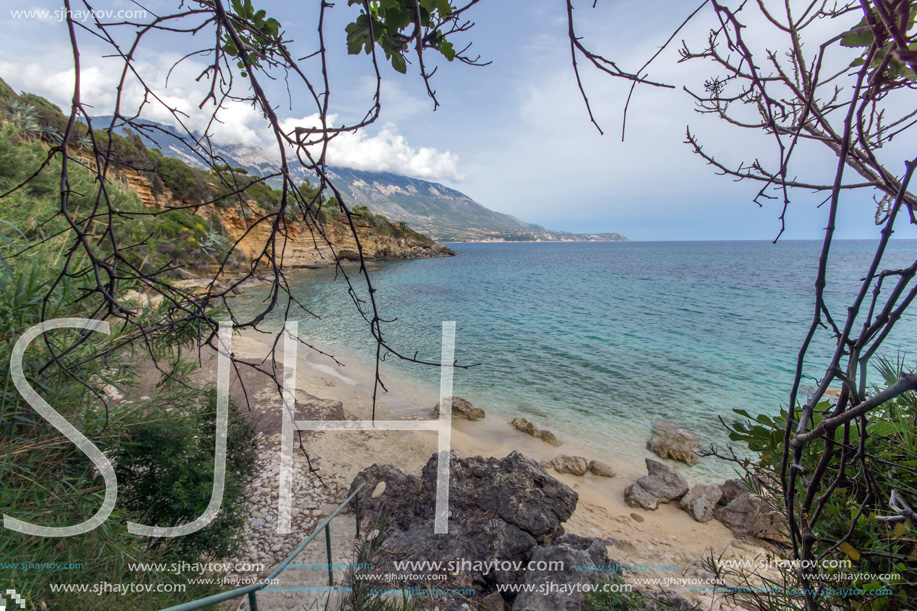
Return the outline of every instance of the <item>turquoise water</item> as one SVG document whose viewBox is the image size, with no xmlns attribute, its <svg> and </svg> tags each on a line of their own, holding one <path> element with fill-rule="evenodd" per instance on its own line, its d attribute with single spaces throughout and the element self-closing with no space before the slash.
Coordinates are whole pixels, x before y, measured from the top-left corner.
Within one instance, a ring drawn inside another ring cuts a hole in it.
<svg viewBox="0 0 917 611">
<path fill-rule="evenodd" d="M 454 393 L 507 418 L 521 415 L 608 456 L 642 447 L 652 423 L 663 417 L 695 430 L 704 442 L 725 443 L 728 439 L 717 417 L 732 418 L 732 408 L 771 414 L 787 404 L 797 350 L 811 321 L 819 241 L 785 241 L 775 245 L 768 242 L 499 243 L 450 245 L 461 254 L 453 258 L 385 262 L 372 274 L 383 316 L 398 319 L 385 326 L 387 340 L 403 352 L 438 362 L 441 320 L 457 321 L 456 354 L 459 363 L 479 366 L 456 371 Z M 370 362 L 375 348 L 365 323 L 360 322 L 341 279 L 335 280 L 333 270 L 310 270 L 292 276 L 296 297 L 321 319 L 299 314 L 301 332 L 318 343 L 347 350 Z M 834 246 L 826 296 L 835 318 L 841 320 L 874 251 L 873 241 L 843 241 Z M 388 371 L 432 390 L 438 389 L 439 370 L 386 359 Z M 885 354 L 917 351 L 917 317 L 907 315 L 885 345 Z M 911 265 L 917 256 L 917 240 L 891 243 L 885 268 Z M 834 347 L 826 332 L 815 341 L 806 373 L 814 378 Z M 265 292 L 256 290 L 236 301 L 236 307 L 251 311 Z"/>
</svg>

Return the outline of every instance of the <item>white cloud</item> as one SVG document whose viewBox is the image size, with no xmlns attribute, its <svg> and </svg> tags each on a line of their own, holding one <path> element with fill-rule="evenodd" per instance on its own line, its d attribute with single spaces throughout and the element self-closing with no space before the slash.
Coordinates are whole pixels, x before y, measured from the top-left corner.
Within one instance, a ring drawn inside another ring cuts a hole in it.
<svg viewBox="0 0 917 611">
<path fill-rule="evenodd" d="M 159 54 L 155 63 L 136 63 L 135 67 L 147 83 L 157 90 L 159 101 L 151 100 L 143 107 L 143 118 L 199 133 L 206 129 L 215 145 L 230 146 L 263 147 L 269 155 L 276 142 L 262 113 L 250 104 L 229 101 L 219 112 L 216 121 L 211 121 L 212 106 L 197 107 L 207 94 L 209 83 L 204 79 L 196 80 L 206 66 L 199 62 L 186 60 L 174 68 L 165 87 L 165 73 L 180 56 L 173 54 Z M 372 134 L 364 130 L 339 135 L 330 142 L 327 160 L 332 165 L 370 171 L 383 171 L 431 180 L 463 181 L 466 177 L 458 171 L 458 156 L 450 152 L 410 144 L 395 123 L 388 122 Z M 69 108 L 73 85 L 73 70 L 61 53 L 48 53 L 47 57 L 25 64 L 0 60 L 0 74 L 7 75 L 13 87 L 47 97 L 65 110 Z M 110 114 L 116 102 L 116 84 L 120 74 L 112 60 L 99 59 L 97 55 L 86 53 L 88 64 L 83 67 L 81 75 L 82 100 L 91 105 L 90 114 L 97 116 Z M 132 115 L 144 99 L 144 89 L 136 79 L 130 78 L 124 88 L 121 106 L 121 115 Z M 319 125 L 317 113 L 301 119 L 284 119 L 281 124 L 285 130 L 292 131 L 295 126 L 315 127 Z M 419 106 L 419 102 L 395 87 L 391 97 Z M 338 116 L 331 115 L 328 124 L 335 125 Z"/>
<path fill-rule="evenodd" d="M 447 151 L 442 152 L 430 147 L 414 147 L 410 145 L 394 123 L 385 123 L 377 133 L 370 135 L 365 131 L 341 133 L 330 141 L 327 152 L 327 162 L 331 165 L 369 171 L 389 172 L 429 180 L 447 180 L 459 182 L 465 180 L 466 176 L 458 171 L 458 156 Z M 309 128 L 320 127 L 317 113 L 297 120 L 293 119 L 284 120 L 281 125 L 286 132 L 292 133 L 296 127 Z M 328 118 L 330 126 L 338 118 L 332 114 Z M 316 147 L 314 154 L 319 153 Z"/>
</svg>

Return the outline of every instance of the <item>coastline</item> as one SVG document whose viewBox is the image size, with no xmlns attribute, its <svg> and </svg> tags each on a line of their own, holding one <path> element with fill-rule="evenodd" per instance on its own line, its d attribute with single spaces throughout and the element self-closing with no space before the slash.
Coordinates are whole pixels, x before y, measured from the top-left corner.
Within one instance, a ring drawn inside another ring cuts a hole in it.
<svg viewBox="0 0 917 611">
<path fill-rule="evenodd" d="M 700 563 L 712 553 L 743 560 L 760 560 L 766 551 L 755 543 L 738 539 L 728 528 L 715 520 L 699 524 L 675 503 L 662 505 L 655 511 L 636 509 L 624 504 L 624 489 L 647 471 L 642 461 L 601 456 L 564 438 L 559 448 L 517 431 L 503 418 L 489 412 L 483 421 L 453 420 L 452 447 L 465 456 L 503 457 L 515 450 L 537 461 L 549 461 L 561 453 L 609 462 L 618 475 L 613 478 L 561 474 L 549 468 L 548 474 L 573 488 L 580 495 L 576 510 L 565 526 L 568 533 L 605 539 L 610 557 L 623 564 L 676 565 L 679 578 L 701 575 Z M 437 435 L 431 431 L 332 431 L 304 433 L 304 443 L 313 465 L 336 481 L 350 482 L 357 473 L 374 464 L 393 464 L 416 474 L 437 450 Z M 371 418 L 373 373 L 352 356 L 337 348 L 331 352 L 343 366 L 312 350 L 299 348 L 296 379 L 297 404 L 307 404 L 315 397 L 324 405 L 340 403 L 344 419 L 362 420 Z M 377 419 L 428 419 L 432 407 L 438 399 L 434 393 L 389 376 L 382 376 L 390 392 L 377 406 Z M 253 393 L 249 417 L 264 434 L 263 452 L 276 454 L 279 450 L 280 396 L 275 387 Z M 270 352 L 273 336 L 248 332 L 234 338 L 234 351 L 240 358 L 261 360 Z M 664 588 L 715 610 L 707 596 L 689 591 L 685 585 Z M 336 553 L 346 562 L 349 549 L 347 537 L 335 541 Z M 677 577 L 673 574 L 625 574 L 625 580 Z M 683 470 L 692 485 L 699 480 Z M 289 578 L 302 580 L 307 576 L 294 574 Z M 351 533 L 352 523 L 343 529 Z M 307 417 L 297 412 L 297 419 Z"/>
</svg>

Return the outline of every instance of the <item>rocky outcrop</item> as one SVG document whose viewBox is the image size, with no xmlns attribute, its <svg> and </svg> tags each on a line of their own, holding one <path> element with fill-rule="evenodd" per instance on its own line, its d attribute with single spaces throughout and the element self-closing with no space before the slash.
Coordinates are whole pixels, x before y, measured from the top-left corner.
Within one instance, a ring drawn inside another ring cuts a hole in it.
<svg viewBox="0 0 917 611">
<path fill-rule="evenodd" d="M 588 472 L 598 476 L 611 478 L 616 476 L 614 470 L 607 464 L 603 462 L 594 460 L 587 461 L 587 459 L 577 456 L 558 455 L 550 462 L 544 462 L 540 463 L 543 468 L 552 468 L 559 473 L 572 474 L 572 475 L 583 476 Z"/>
<path fill-rule="evenodd" d="M 585 475 L 588 469 L 588 464 L 586 458 L 576 456 L 559 455 L 552 460 L 552 465 L 555 471 L 559 473 L 565 473 L 580 476 Z"/>
<path fill-rule="evenodd" d="M 660 420 L 654 427 L 652 432 L 653 436 L 647 443 L 647 448 L 661 457 L 683 462 L 689 465 L 693 465 L 697 461 L 699 446 L 697 435 L 687 429 L 678 427 L 666 420 Z"/>
<path fill-rule="evenodd" d="M 639 507 L 650 510 L 655 510 L 660 503 L 666 503 L 679 498 L 687 492 L 688 484 L 685 478 L 675 470 L 657 461 L 646 459 L 646 465 L 649 473 L 636 481 L 625 489 L 625 502 L 632 507 Z"/>
<path fill-rule="evenodd" d="M 289 221 L 285 228 L 287 240 L 284 250 L 283 265 L 290 268 L 313 268 L 333 265 L 338 260 L 359 260 L 359 252 L 357 241 L 348 227 L 330 222 L 323 222 L 321 230 L 331 244 L 326 243 L 312 223 Z M 364 257 L 369 260 L 382 259 L 407 259 L 452 256 L 456 254 L 451 249 L 419 234 L 397 236 L 380 233 L 366 221 L 356 221 L 355 225 Z M 254 223 L 258 214 L 242 217 L 236 208 L 209 210 L 209 214 L 215 214 L 229 235 L 235 240 L 241 240 L 236 247 L 246 257 L 250 259 L 262 252 L 271 230 L 269 223 Z"/>
<path fill-rule="evenodd" d="M 337 260 L 359 260 L 358 244 L 349 227 L 331 222 L 323 222 L 319 233 L 313 222 L 289 221 L 284 228 L 287 238 L 284 253 L 284 265 L 291 268 L 303 267 L 307 268 L 331 265 Z M 413 232 L 405 232 L 401 235 L 390 235 L 377 231 L 374 226 L 362 219 L 354 222 L 365 259 L 403 259 L 454 256 L 455 252 L 427 237 Z M 241 240 L 236 249 L 249 260 L 262 252 L 271 230 L 269 222 L 254 222 L 264 215 L 255 201 L 248 201 L 250 212 L 244 218 L 237 207 L 202 206 L 195 211 L 208 219 L 216 218 L 233 240 Z M 154 190 L 149 179 L 139 172 L 128 170 L 118 175 L 147 207 L 160 209 L 183 204 L 165 187 Z M 330 245 L 320 238 L 322 232 L 327 237 Z"/>
<path fill-rule="evenodd" d="M 542 440 L 554 446 L 559 446 L 561 442 L 556 437 L 553 433 L 545 429 L 539 429 L 532 423 L 525 418 L 515 418 L 509 423 L 515 428 L 521 432 Z"/>
<path fill-rule="evenodd" d="M 564 567 L 563 569 L 528 571 L 523 580 L 523 585 L 532 586 L 532 592 L 524 592 L 518 595 L 512 607 L 513 611 L 579 611 L 583 608 L 582 604 L 583 596 L 569 591 L 561 592 L 556 588 L 553 592 L 550 584 L 562 584 L 569 589 L 581 589 L 585 584 L 596 585 L 600 580 L 602 573 L 590 571 L 575 571 L 574 566 L 607 566 L 609 563 L 604 542 L 600 539 L 586 538 L 566 533 L 558 539 L 555 545 L 547 547 L 535 546 L 530 561 L 544 564 L 540 566 Z"/>
<path fill-rule="evenodd" d="M 736 536 L 750 536 L 773 541 L 783 542 L 786 538 L 784 534 L 786 526 L 784 516 L 779 512 L 765 499 L 758 495 L 745 491 L 726 505 L 717 507 L 714 512 L 714 517 L 732 530 Z"/>
<path fill-rule="evenodd" d="M 696 521 L 704 523 L 709 522 L 714 516 L 714 511 L 723 494 L 722 488 L 717 485 L 709 485 L 697 484 L 688 491 L 682 498 L 680 502 L 681 508 L 688 512 Z"/>
<path fill-rule="evenodd" d="M 452 397 L 451 401 L 452 405 L 451 411 L 453 419 L 463 419 L 471 421 L 483 420 L 485 417 L 485 413 L 483 409 L 475 407 L 468 401 L 460 397 Z M 439 419 L 440 411 L 440 404 L 438 401 L 431 414 L 432 419 Z"/>
<path fill-rule="evenodd" d="M 525 563 L 534 559 L 567 558 L 563 583 L 592 578 L 589 573 L 573 574 L 574 564 L 608 564 L 602 541 L 565 535 L 562 525 L 573 513 L 579 496 L 574 490 L 550 476 L 534 461 L 514 451 L 503 459 L 475 457 L 463 458 L 453 451 L 450 472 L 450 514 L 448 535 L 434 535 L 434 512 L 436 493 L 437 456 L 432 456 L 418 477 L 392 465 L 374 465 L 358 474 L 351 485 L 351 493 L 363 483 L 358 499 L 361 529 L 375 529 L 385 522 L 387 533 L 373 571 L 395 574 L 394 561 L 435 561 L 460 558 L 469 561 L 469 565 L 457 571 L 440 571 L 446 578 L 435 582 L 437 588 L 474 588 L 477 593 L 475 602 L 480 603 L 495 591 L 497 584 L 516 584 L 528 579 L 540 579 L 539 571 L 524 571 Z M 424 580 L 407 577 L 406 584 L 419 586 Z M 373 495 L 381 482 L 386 483 L 380 494 Z M 457 601 L 443 601 L 442 610 Z M 500 560 L 497 566 L 482 563 Z"/>
<path fill-rule="evenodd" d="M 745 483 L 740 479 L 729 479 L 720 485 L 722 495 L 718 503 L 720 505 L 727 505 L 740 496 L 750 492 Z"/>
</svg>

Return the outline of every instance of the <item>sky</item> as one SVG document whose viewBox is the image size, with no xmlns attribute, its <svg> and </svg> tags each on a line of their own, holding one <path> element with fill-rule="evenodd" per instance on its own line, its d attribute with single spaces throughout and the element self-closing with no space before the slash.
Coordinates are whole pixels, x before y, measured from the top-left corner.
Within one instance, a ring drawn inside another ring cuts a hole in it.
<svg viewBox="0 0 917 611">
<path fill-rule="evenodd" d="M 758 186 L 718 175 L 683 142 L 688 126 L 710 152 L 731 163 L 758 159 L 772 167 L 778 158 L 772 139 L 697 113 L 684 86 L 700 92 L 713 69 L 700 62 L 677 63 L 682 38 L 695 48 L 703 44 L 714 15 L 704 8 L 649 68 L 649 77 L 675 85 L 671 90 L 638 86 L 628 112 L 626 138 L 621 142 L 622 117 L 630 83 L 602 76 L 581 63 L 586 89 L 604 136 L 591 123 L 573 77 L 563 0 L 484 0 L 470 13 L 477 26 L 464 38 L 489 66 L 473 67 L 440 59 L 433 81 L 441 106 L 434 112 L 414 62 L 404 76 L 383 64 L 382 113 L 376 125 L 334 141 L 329 163 L 358 169 L 388 171 L 447 184 L 488 207 L 554 229 L 576 232 L 619 232 L 634 240 L 775 239 L 780 229 L 780 202 L 753 203 Z M 0 18 L 5 36 L 0 41 L 0 76 L 16 89 L 41 94 L 66 109 L 72 96 L 73 66 L 65 23 L 58 19 L 60 4 L 52 0 L 6 0 Z M 695 7 L 675 0 L 578 2 L 577 24 L 585 43 L 632 71 L 644 64 Z M 200 55 L 185 60 L 166 78 L 169 68 L 186 53 L 209 44 L 205 33 L 195 35 L 161 34 L 151 38 L 136 54 L 136 70 L 160 92 L 163 103 L 186 111 L 188 127 L 204 130 L 207 115 L 198 109 L 207 82 L 194 82 L 208 61 Z M 347 56 L 344 29 L 358 11 L 341 0 L 329 12 L 326 30 L 331 88 L 330 113 L 335 122 L 354 122 L 370 107 L 374 88 L 373 69 L 366 55 Z M 97 116 L 111 113 L 119 64 L 89 32 L 79 32 L 82 67 L 82 95 Z M 316 48 L 317 3 L 262 1 L 254 3 L 283 24 L 295 56 L 306 56 Z M 262 116 L 248 105 L 236 104 L 225 107 L 211 133 L 216 143 L 269 146 L 271 135 Z M 827 206 L 819 206 L 825 196 L 797 191 L 787 213 L 786 239 L 820 239 L 826 223 Z M 265 84 L 285 127 L 315 125 L 316 108 L 302 87 L 286 88 L 283 77 Z M 864 192 L 843 197 L 837 233 L 840 238 L 877 238 L 872 195 Z M 827 149 L 803 148 L 790 172 L 813 182 L 832 182 L 837 158 Z M 760 18 L 748 14 L 748 39 L 763 52 L 776 38 L 757 28 Z M 883 152 L 891 170 L 901 174 L 908 144 L 901 139 Z M 109 0 L 93 3 L 96 10 L 143 10 L 130 0 Z M 159 15 L 175 11 L 179 0 L 151 0 L 142 6 Z M 175 120 L 162 107 L 150 103 L 142 116 L 167 123 Z M 815 23 L 818 34 L 844 31 L 843 22 Z M 137 105 L 140 88 L 135 83 L 125 91 L 125 101 Z M 17 15 L 14 10 L 52 10 L 46 17 Z M 315 60 L 302 62 L 309 77 L 319 76 Z M 917 237 L 908 227 L 895 237 Z M 130 42 L 126 29 L 119 40 Z"/>
</svg>

